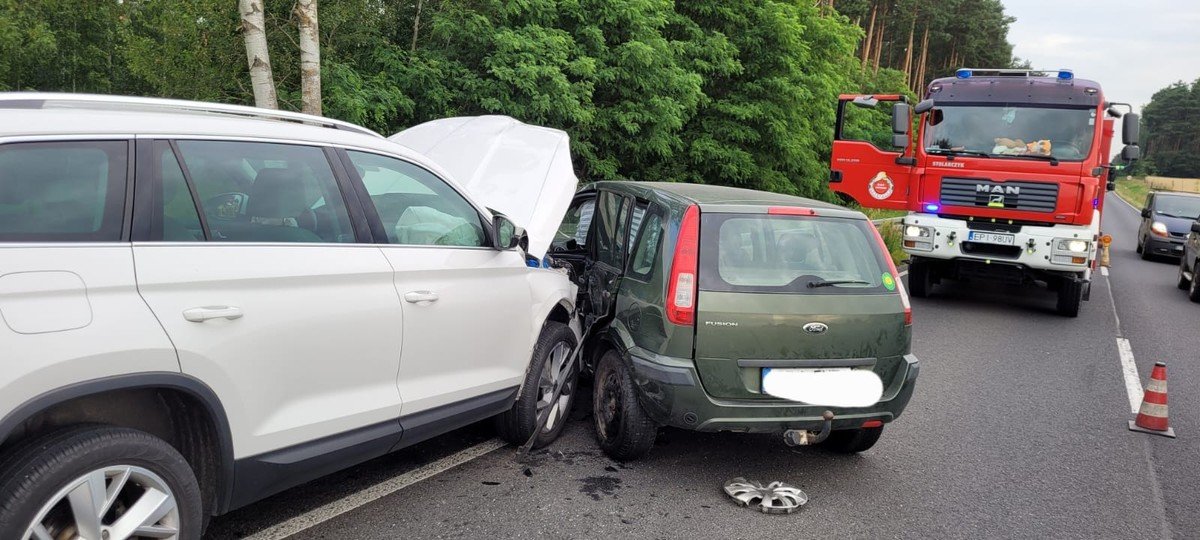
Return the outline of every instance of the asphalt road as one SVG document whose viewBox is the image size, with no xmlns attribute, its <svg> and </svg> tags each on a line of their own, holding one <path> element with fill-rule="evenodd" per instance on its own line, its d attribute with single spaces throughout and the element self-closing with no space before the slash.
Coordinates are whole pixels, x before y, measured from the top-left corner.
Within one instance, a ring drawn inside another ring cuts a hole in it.
<svg viewBox="0 0 1200 540">
<path fill-rule="evenodd" d="M 1053 297 L 1046 291 L 943 284 L 930 299 L 914 300 L 915 352 L 923 362 L 918 389 L 906 413 L 889 426 L 877 447 L 859 456 L 838 456 L 817 450 L 787 448 L 779 437 L 664 431 L 651 455 L 634 463 L 613 463 L 593 443 L 586 400 L 580 400 L 561 440 L 526 464 L 517 461 L 511 448 L 499 449 L 361 505 L 363 488 L 441 468 L 436 460 L 489 440 L 488 428 L 476 426 L 301 487 L 213 521 L 211 538 L 270 537 L 293 532 L 295 538 L 501 537 L 506 538 L 690 537 L 705 538 L 801 537 L 907 538 L 1028 537 L 1088 538 L 1190 538 L 1200 532 L 1200 472 L 1200 408 L 1196 395 L 1200 374 L 1200 309 L 1175 288 L 1175 267 L 1168 263 L 1140 261 L 1134 253 L 1137 214 L 1112 196 L 1103 226 L 1116 238 L 1111 276 L 1098 276 L 1091 297 L 1077 320 L 1055 316 Z M 1125 422 L 1132 417 L 1116 338 L 1129 339 L 1143 384 L 1154 360 L 1168 361 L 1172 419 L 1178 440 L 1128 432 Z M 807 506 L 793 515 L 765 515 L 735 506 L 720 490 L 724 482 L 736 476 L 797 484 L 812 498 Z"/>
</svg>

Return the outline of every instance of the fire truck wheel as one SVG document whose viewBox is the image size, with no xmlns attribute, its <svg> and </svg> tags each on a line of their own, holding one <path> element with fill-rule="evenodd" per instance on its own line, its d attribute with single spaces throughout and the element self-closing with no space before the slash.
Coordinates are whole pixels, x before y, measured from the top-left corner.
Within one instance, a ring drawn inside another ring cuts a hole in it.
<svg viewBox="0 0 1200 540">
<path fill-rule="evenodd" d="M 910 265 L 908 278 L 909 292 L 913 297 L 922 298 L 927 297 L 932 290 L 933 286 L 933 277 L 928 264 L 920 263 L 914 260 Z"/>
<path fill-rule="evenodd" d="M 1060 315 L 1071 317 L 1077 317 L 1082 303 L 1084 283 L 1070 279 L 1064 279 L 1060 283 L 1057 293 L 1057 310 Z"/>
</svg>

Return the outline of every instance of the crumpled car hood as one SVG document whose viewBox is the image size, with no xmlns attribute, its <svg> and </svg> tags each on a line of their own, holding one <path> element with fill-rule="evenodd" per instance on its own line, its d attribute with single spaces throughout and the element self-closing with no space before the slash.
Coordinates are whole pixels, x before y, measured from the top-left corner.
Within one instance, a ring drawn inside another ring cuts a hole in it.
<svg viewBox="0 0 1200 540">
<path fill-rule="evenodd" d="M 421 124 L 392 135 L 389 139 L 424 154 L 452 175 L 454 180 L 482 204 L 509 217 L 515 224 L 525 229 L 529 238 L 528 254 L 540 259 L 544 256 L 560 225 L 579 183 L 571 162 L 568 134 L 561 130 L 525 124 L 508 116 L 479 116 L 440 119 Z"/>
</svg>

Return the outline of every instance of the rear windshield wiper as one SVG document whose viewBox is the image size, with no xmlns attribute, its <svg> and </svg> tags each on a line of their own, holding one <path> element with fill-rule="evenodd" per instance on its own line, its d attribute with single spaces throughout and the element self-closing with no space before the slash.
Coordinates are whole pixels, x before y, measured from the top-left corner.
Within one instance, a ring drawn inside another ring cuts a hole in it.
<svg viewBox="0 0 1200 540">
<path fill-rule="evenodd" d="M 824 280 L 822 281 L 809 282 L 807 285 L 808 288 L 813 288 L 822 287 L 845 284 L 858 284 L 869 285 L 872 283 L 861 280 Z"/>
<path fill-rule="evenodd" d="M 975 150 L 958 150 L 934 147 L 932 148 L 927 148 L 926 152 L 938 155 L 959 156 L 965 156 L 988 157 L 992 156 L 989 153 Z"/>
</svg>

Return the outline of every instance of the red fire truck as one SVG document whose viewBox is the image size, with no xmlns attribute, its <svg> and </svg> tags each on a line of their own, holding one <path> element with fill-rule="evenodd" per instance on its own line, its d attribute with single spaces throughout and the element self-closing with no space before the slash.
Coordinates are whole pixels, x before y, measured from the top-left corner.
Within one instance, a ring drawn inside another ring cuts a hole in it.
<svg viewBox="0 0 1200 540">
<path fill-rule="evenodd" d="M 866 207 L 907 210 L 903 223 L 903 249 L 910 255 L 909 288 L 912 295 L 924 298 L 942 279 L 965 279 L 1022 284 L 1040 284 L 1057 293 L 1057 311 L 1063 315 L 1077 317 L 1082 302 L 1089 297 L 1091 276 L 1096 267 L 1100 220 L 1106 190 L 1114 189 L 1110 152 L 1116 119 L 1123 117 L 1121 160 L 1128 163 L 1140 157 L 1137 114 L 1121 112 L 1128 104 L 1106 102 L 1099 83 L 1075 78 L 1070 70 L 1049 71 L 959 69 L 954 77 L 932 80 L 922 101 L 912 106 L 900 95 L 841 95 L 839 101 L 831 163 L 830 188 Z M 861 117 L 847 119 L 857 107 L 876 109 L 891 104 L 891 141 L 861 136 Z M 920 121 L 912 138 L 914 115 Z"/>
</svg>

